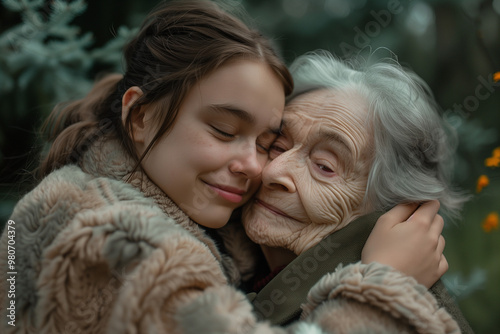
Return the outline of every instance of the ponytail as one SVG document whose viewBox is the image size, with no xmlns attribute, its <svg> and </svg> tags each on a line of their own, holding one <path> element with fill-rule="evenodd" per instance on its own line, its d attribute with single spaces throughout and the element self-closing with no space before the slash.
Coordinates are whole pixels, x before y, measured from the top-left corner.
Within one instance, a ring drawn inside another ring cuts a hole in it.
<svg viewBox="0 0 500 334">
<path fill-rule="evenodd" d="M 82 155 L 93 141 L 104 135 L 108 135 L 113 129 L 116 131 L 117 122 L 121 122 L 121 109 L 110 112 L 115 98 L 119 98 L 115 93 L 118 84 L 124 76 L 117 74 L 112 74 L 103 78 L 95 84 L 91 91 L 82 99 L 63 104 L 57 105 L 42 126 L 41 133 L 42 139 L 48 142 L 50 146 L 47 153 L 42 153 L 41 162 L 37 172 L 38 178 L 43 178 L 54 170 L 68 164 L 74 163 L 78 164 Z M 103 119 L 102 115 L 112 116 Z"/>
</svg>

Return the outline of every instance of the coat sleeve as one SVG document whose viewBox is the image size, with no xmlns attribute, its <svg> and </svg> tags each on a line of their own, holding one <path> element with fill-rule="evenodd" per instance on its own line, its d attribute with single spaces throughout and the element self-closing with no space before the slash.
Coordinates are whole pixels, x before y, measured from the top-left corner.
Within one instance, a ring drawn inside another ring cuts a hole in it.
<svg viewBox="0 0 500 334">
<path fill-rule="evenodd" d="M 227 286 L 210 288 L 194 300 L 178 310 L 176 316 L 182 333 L 190 334 L 201 333 L 283 333 L 296 334 L 315 333 L 319 334 L 334 333 L 394 333 L 461 333 L 458 325 L 444 308 L 440 308 L 434 296 L 414 279 L 403 274 L 387 266 L 376 263 L 366 265 L 358 263 L 344 267 L 339 266 L 335 273 L 326 275 L 310 290 L 307 301 L 303 306 L 303 312 L 300 320 L 285 328 L 274 327 L 265 322 L 258 322 L 251 313 L 250 307 L 242 294 Z"/>
<path fill-rule="evenodd" d="M 443 283 L 442 280 L 438 280 L 430 289 L 431 293 L 435 296 L 440 307 L 444 307 L 458 324 L 462 333 L 465 334 L 475 334 L 469 323 L 467 319 L 466 319 L 458 305 L 456 300 L 452 297 Z"/>
<path fill-rule="evenodd" d="M 440 308 L 434 296 L 423 286 L 417 283 L 415 279 L 407 276 L 387 266 L 376 263 L 366 264 L 355 263 L 345 267 L 339 266 L 335 273 L 327 274 L 310 290 L 307 301 L 303 306 L 302 321 L 315 323 L 328 333 L 461 333 L 458 325 L 444 308 Z"/>
</svg>

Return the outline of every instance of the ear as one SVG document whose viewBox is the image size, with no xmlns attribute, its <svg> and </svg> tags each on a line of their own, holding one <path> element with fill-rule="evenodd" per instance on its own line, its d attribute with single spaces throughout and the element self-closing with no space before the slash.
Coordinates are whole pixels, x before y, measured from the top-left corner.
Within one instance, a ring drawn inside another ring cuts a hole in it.
<svg viewBox="0 0 500 334">
<path fill-rule="evenodd" d="M 131 137 L 134 142 L 140 144 L 144 144 L 145 138 L 145 114 L 143 106 L 137 107 L 133 107 L 137 100 L 143 95 L 143 91 L 137 86 L 133 86 L 128 89 L 124 94 L 122 98 L 122 123 L 125 127 L 127 118 L 130 115 L 132 129 Z M 126 129 L 127 132 L 130 129 Z"/>
</svg>

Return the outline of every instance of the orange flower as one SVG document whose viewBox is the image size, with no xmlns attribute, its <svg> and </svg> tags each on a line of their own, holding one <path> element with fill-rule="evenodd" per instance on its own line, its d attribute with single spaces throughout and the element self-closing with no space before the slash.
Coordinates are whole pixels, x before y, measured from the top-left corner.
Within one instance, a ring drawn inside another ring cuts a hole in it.
<svg viewBox="0 0 500 334">
<path fill-rule="evenodd" d="M 487 233 L 490 233 L 492 229 L 498 229 L 499 221 L 499 216 L 497 212 L 491 212 L 485 219 L 482 224 L 482 225 L 483 230 Z"/>
<path fill-rule="evenodd" d="M 492 156 L 486 159 L 485 161 L 485 165 L 488 167 L 500 167 L 500 147 L 497 147 L 497 148 L 493 150 Z"/>
<path fill-rule="evenodd" d="M 476 191 L 477 193 L 481 192 L 483 188 L 489 185 L 489 178 L 485 175 L 481 175 L 478 180 L 477 183 Z"/>
<path fill-rule="evenodd" d="M 494 72 L 493 78 L 494 82 L 496 82 L 500 81 L 500 72 L 496 72 L 495 74 Z"/>
</svg>

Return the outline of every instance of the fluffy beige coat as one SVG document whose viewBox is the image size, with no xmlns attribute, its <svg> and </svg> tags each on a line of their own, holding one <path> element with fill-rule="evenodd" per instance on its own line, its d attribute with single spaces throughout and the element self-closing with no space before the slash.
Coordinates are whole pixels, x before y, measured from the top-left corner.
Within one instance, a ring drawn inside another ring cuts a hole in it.
<svg viewBox="0 0 500 334">
<path fill-rule="evenodd" d="M 387 331 L 405 328 L 418 333 L 458 333 L 457 325 L 444 310 L 440 310 L 430 294 L 412 279 L 379 265 L 370 266 L 371 275 L 360 276 L 366 266 L 358 265 L 346 267 L 312 290 L 303 321 L 286 329 L 273 327 L 256 319 L 244 295 L 230 285 L 237 282 L 245 261 L 236 261 L 220 253 L 214 241 L 141 172 L 130 173 L 134 163 L 116 140 L 98 141 L 83 155 L 80 166 L 66 166 L 50 174 L 33 190 L 20 200 L 11 217 L 14 234 L 4 231 L 0 245 L 0 333 L 235 333 L 318 333 L 334 331 L 329 314 L 342 314 L 338 321 L 360 324 L 369 331 L 375 324 Z M 429 322 L 439 331 L 427 331 L 408 327 L 408 316 L 394 311 L 406 303 L 423 308 L 422 314 L 433 314 L 420 319 Z M 15 262 L 10 269 L 7 256 L 9 240 L 14 240 Z M 8 293 L 11 288 L 8 272 L 16 271 L 14 297 Z M 363 297 L 366 284 L 377 293 L 369 298 Z M 400 284 L 398 289 L 386 289 L 392 282 Z M 233 250 L 233 254 L 247 254 L 244 250 Z M 7 310 L 13 300 L 15 312 Z M 348 286 L 348 295 L 339 293 Z M 335 291 L 335 298 L 324 289 Z M 356 279 L 349 281 L 351 271 Z M 341 333 L 350 333 L 348 328 Z"/>
</svg>

